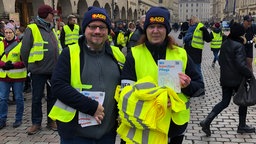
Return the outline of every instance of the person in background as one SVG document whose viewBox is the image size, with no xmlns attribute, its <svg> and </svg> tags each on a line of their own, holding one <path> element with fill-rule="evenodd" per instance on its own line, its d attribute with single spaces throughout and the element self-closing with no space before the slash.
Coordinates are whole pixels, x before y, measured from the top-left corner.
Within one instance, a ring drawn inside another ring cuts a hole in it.
<svg viewBox="0 0 256 144">
<path fill-rule="evenodd" d="M 0 26 L 0 41 L 2 41 L 3 40 L 5 36 L 4 35 L 4 31 L 5 23 L 2 23 L 1 21 Z"/>
<path fill-rule="evenodd" d="M 243 24 L 243 26 L 245 30 L 245 37 L 247 40 L 247 41 L 245 45 L 246 54 L 247 58 L 247 64 L 249 68 L 250 68 L 252 72 L 253 70 L 253 65 L 252 67 L 253 57 L 253 42 L 254 36 L 256 33 L 256 28 L 252 26 L 252 21 L 254 21 L 254 20 L 251 15 L 245 15 L 243 21 L 244 19 L 242 26 Z"/>
<path fill-rule="evenodd" d="M 244 27 L 240 24 L 235 22 L 235 23 L 231 25 L 230 33 L 226 39 L 221 46 L 220 51 L 219 61 L 220 67 L 220 83 L 222 90 L 222 99 L 219 103 L 214 106 L 212 110 L 203 121 L 200 122 L 200 126 L 202 127 L 202 131 L 207 135 L 205 136 L 211 136 L 210 124 L 218 114 L 228 107 L 229 104 L 233 95 L 237 90 L 243 78 L 252 78 L 253 74 L 250 69 L 247 65 L 246 58 L 246 54 L 244 46 L 246 42 L 245 36 L 244 38 L 245 31 Z M 238 114 L 239 116 L 239 124 L 237 129 L 237 133 L 254 133 L 256 128 L 246 125 L 247 107 L 243 106 L 239 106 Z"/>
<path fill-rule="evenodd" d="M 122 21 L 118 21 L 120 22 L 117 22 L 117 26 L 114 30 L 115 35 L 114 40 L 114 45 L 118 47 L 119 47 L 120 51 L 121 50 L 126 46 L 127 38 L 128 35 L 126 30 L 124 26 L 124 23 Z"/>
<path fill-rule="evenodd" d="M 128 35 L 128 42 L 130 38 L 133 34 L 136 29 L 136 26 L 134 22 L 129 22 L 128 25 L 128 30 L 127 30 L 129 34 L 128 33 L 129 37 Z"/>
<path fill-rule="evenodd" d="M 192 59 L 196 65 L 196 69 L 200 74 L 203 81 L 202 69 L 201 71 L 202 54 L 204 46 L 204 41 L 209 42 L 211 41 L 210 35 L 207 29 L 204 25 L 204 24 L 200 22 L 200 21 L 197 16 L 192 16 L 190 20 L 190 26 L 186 34 L 183 39 L 184 43 L 185 43 L 184 47 L 188 54 Z"/>
<path fill-rule="evenodd" d="M 139 40 L 141 35 L 144 33 L 143 29 L 146 15 L 143 15 L 140 17 L 139 24 L 134 32 L 130 38 L 127 44 L 127 53 L 131 51 L 131 47 L 136 46 L 137 41 Z"/>
<path fill-rule="evenodd" d="M 114 98 L 116 86 L 120 84 L 120 79 L 121 67 L 125 61 L 125 57 L 118 47 L 112 46 L 111 47 L 108 41 L 108 34 L 110 33 L 111 23 L 109 16 L 104 8 L 94 7 L 89 7 L 87 12 L 84 15 L 82 26 L 82 30 L 85 34 L 79 40 L 77 44 L 67 46 L 70 48 L 64 48 L 60 56 L 56 67 L 52 77 L 52 86 L 53 94 L 58 100 L 53 107 L 49 115 L 52 118 L 57 120 L 58 128 L 58 132 L 60 136 L 60 143 L 63 144 L 115 144 L 117 121 L 117 106 Z M 93 117 L 96 121 L 96 125 L 83 127 L 78 123 L 81 113 L 87 114 Z M 102 104 L 95 100 L 80 93 L 82 91 L 88 93 L 101 92 L 105 97 Z M 70 112 L 71 108 L 75 111 Z"/>
<path fill-rule="evenodd" d="M 189 20 L 186 21 L 181 24 L 180 31 L 180 33 L 178 37 L 180 39 L 182 39 L 185 35 L 186 34 L 189 27 Z"/>
<path fill-rule="evenodd" d="M 24 32 L 26 28 L 23 26 L 19 26 L 16 30 L 16 36 L 20 39 L 18 40 L 22 41 L 24 34 Z"/>
<path fill-rule="evenodd" d="M 35 134 L 41 130 L 41 126 L 43 118 L 42 105 L 42 99 L 44 96 L 45 86 L 46 84 L 47 100 L 47 115 L 56 101 L 52 95 L 50 86 L 49 81 L 51 78 L 53 70 L 57 62 L 61 47 L 58 40 L 56 33 L 53 27 L 53 19 L 54 15 L 57 11 L 52 8 L 51 6 L 47 5 L 41 5 L 38 9 L 38 16 L 34 19 L 34 23 L 29 24 L 26 29 L 24 35 L 22 42 L 21 51 L 21 56 L 27 68 L 31 75 L 32 87 L 32 101 L 31 114 L 32 126 L 28 128 L 27 133 L 29 135 Z M 47 118 L 47 128 L 57 131 L 57 126 L 55 122 L 48 117 Z"/>
<path fill-rule="evenodd" d="M 65 23 L 63 22 L 59 22 L 57 33 L 59 39 L 60 38 L 60 34 L 62 30 L 65 25 Z"/>
<path fill-rule="evenodd" d="M 108 40 L 110 44 L 110 45 L 114 45 L 115 41 L 114 43 L 115 33 L 114 31 L 115 27 L 115 23 L 113 22 L 111 22 L 111 27 L 110 31 L 108 35 Z"/>
<path fill-rule="evenodd" d="M 74 15 L 70 15 L 66 18 L 68 18 L 68 23 L 65 25 L 64 26 L 60 34 L 60 39 L 61 45 L 63 48 L 67 47 L 67 46 L 78 42 L 79 34 L 80 36 L 81 32 L 79 25 L 76 24 L 76 17 Z"/>
<path fill-rule="evenodd" d="M 16 102 L 16 107 L 15 122 L 13 123 L 13 127 L 15 128 L 19 127 L 22 123 L 24 108 L 23 87 L 25 79 L 26 79 L 27 71 L 24 64 L 21 59 L 20 55 L 20 51 L 21 45 L 19 40 L 15 35 L 16 28 L 10 23 L 9 23 L 5 26 L 4 30 L 5 36 L 4 40 L 0 42 L 0 52 L 1 56 L 0 61 L 0 129 L 4 128 L 6 125 L 8 109 L 8 102 L 10 90 L 11 87 L 14 94 Z"/>
<path fill-rule="evenodd" d="M 226 36 L 222 33 L 222 29 L 220 27 L 220 23 L 216 22 L 218 23 L 215 23 L 210 34 L 210 38 L 212 39 L 210 44 L 211 50 L 213 53 L 214 58 L 212 62 L 212 65 L 211 65 L 214 69 L 216 61 L 218 61 L 218 56 L 221 45 L 224 40 L 225 40 Z"/>
<path fill-rule="evenodd" d="M 25 83 L 23 92 L 28 93 L 32 92 L 31 91 L 31 80 L 29 74 L 30 76 L 29 72 L 28 75 L 27 75 Z M 22 41 L 24 34 L 24 32 L 26 28 L 23 26 L 19 26 L 21 27 L 18 27 L 16 31 L 16 36 L 20 39 L 18 40 Z"/>
<path fill-rule="evenodd" d="M 17 26 L 14 20 L 12 19 L 10 19 L 9 22 L 10 23 L 15 27 L 16 30 L 17 28 Z"/>
<path fill-rule="evenodd" d="M 138 45 L 132 48 L 130 53 L 127 54 L 126 59 L 122 73 L 121 78 L 121 84 L 124 88 L 127 85 L 132 85 L 139 80 L 145 78 L 149 76 L 153 79 L 155 83 L 158 83 L 157 75 L 158 71 L 158 60 L 162 59 L 167 60 L 178 60 L 182 61 L 183 65 L 183 70 L 179 74 L 181 89 L 181 93 L 178 94 L 179 98 L 183 99 L 184 103 L 189 103 L 189 97 L 198 96 L 196 93 L 200 89 L 204 89 L 204 83 L 200 77 L 199 72 L 195 69 L 195 65 L 184 49 L 175 45 L 174 46 L 175 40 L 170 36 L 167 35 L 171 32 L 170 22 L 170 13 L 166 8 L 162 7 L 151 7 L 146 14 L 144 26 L 143 27 L 146 32 L 142 34 Z M 176 113 L 171 119 L 176 119 L 167 122 L 170 123 L 168 138 L 169 137 L 168 144 L 182 144 L 184 136 L 189 120 L 190 110 L 188 106 L 186 109 L 181 112 Z M 177 117 L 184 117 L 178 120 Z M 146 133 L 148 134 L 148 130 Z"/>
</svg>

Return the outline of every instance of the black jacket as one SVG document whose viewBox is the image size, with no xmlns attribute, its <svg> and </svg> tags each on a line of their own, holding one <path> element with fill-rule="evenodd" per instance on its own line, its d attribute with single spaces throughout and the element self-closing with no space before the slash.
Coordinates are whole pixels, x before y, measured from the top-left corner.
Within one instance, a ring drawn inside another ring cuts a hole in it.
<svg viewBox="0 0 256 144">
<path fill-rule="evenodd" d="M 131 37 L 128 43 L 127 44 L 127 53 L 130 52 L 131 47 L 136 46 L 137 43 L 141 36 L 144 32 L 142 28 L 140 27 L 138 27 L 134 32 Z"/>
<path fill-rule="evenodd" d="M 232 87 L 236 87 L 240 84 L 243 77 L 245 77 L 249 78 L 253 76 L 253 74 L 248 67 L 246 61 L 246 55 L 244 46 L 241 41 L 242 40 L 229 38 L 228 39 L 224 41 L 221 47 L 219 59 L 220 69 L 220 78 L 221 86 Z"/>
<path fill-rule="evenodd" d="M 185 45 L 185 48 L 188 54 L 192 59 L 195 62 L 193 63 L 200 64 L 202 61 L 202 51 L 204 50 L 200 49 L 194 48 L 190 45 L 189 46 Z M 203 40 L 207 42 L 211 42 L 210 34 L 209 33 L 206 27 L 201 27 L 200 29 L 203 33 Z"/>
</svg>

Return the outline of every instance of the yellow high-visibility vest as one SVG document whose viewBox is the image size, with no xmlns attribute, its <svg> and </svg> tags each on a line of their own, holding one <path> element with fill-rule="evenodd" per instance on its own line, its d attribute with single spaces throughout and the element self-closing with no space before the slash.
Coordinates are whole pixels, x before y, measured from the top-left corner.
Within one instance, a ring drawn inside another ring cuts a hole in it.
<svg viewBox="0 0 256 144">
<path fill-rule="evenodd" d="M 32 23 L 34 24 L 30 24 L 27 26 L 31 29 L 34 40 L 33 45 L 33 47 L 31 48 L 28 60 L 28 63 L 34 63 L 34 62 L 43 60 L 44 56 L 44 52 L 47 51 L 48 51 L 48 49 L 44 49 L 44 44 L 48 44 L 48 42 L 43 40 L 42 36 L 41 35 L 40 31 L 36 24 Z M 56 33 L 53 28 L 53 32 L 55 36 L 57 41 L 58 41 L 59 53 L 61 49 L 60 42 L 58 40 L 57 34 Z"/>
<path fill-rule="evenodd" d="M 135 70 L 137 78 L 137 80 L 141 79 L 147 76 L 148 76 L 152 77 L 155 81 L 157 84 L 158 78 L 158 67 L 153 58 L 150 52 L 146 47 L 145 44 L 142 44 L 137 46 L 133 47 L 132 52 L 135 62 Z M 168 47 L 166 51 L 166 60 L 178 60 L 182 61 L 183 67 L 182 71 L 185 73 L 187 62 L 187 55 L 185 50 L 184 49 L 174 45 L 172 49 Z M 189 106 L 187 109 L 179 112 L 173 112 L 171 118 L 174 123 L 178 125 L 182 125 L 189 121 L 190 117 L 190 111 Z M 185 95 L 182 93 L 178 93 L 178 96 L 187 104 L 189 104 L 189 98 Z"/>
<path fill-rule="evenodd" d="M 69 45 L 70 56 L 71 74 L 71 79 L 70 83 L 72 87 L 80 91 L 83 89 L 88 89 L 92 88 L 92 85 L 86 85 L 82 84 L 81 80 L 80 71 L 80 48 L 78 44 L 77 42 L 77 44 Z M 57 101 L 52 108 L 48 116 L 52 119 L 55 120 L 61 121 L 62 122 L 69 122 L 75 117 L 76 111 L 75 109 L 66 105 L 59 100 L 57 100 Z M 121 68 L 122 68 L 125 61 L 125 57 L 118 47 L 112 46 L 111 47 L 112 51 L 115 58 L 117 60 L 120 67 Z"/>
<path fill-rule="evenodd" d="M 125 47 L 127 40 L 127 36 L 125 36 L 123 31 L 120 31 L 117 36 L 117 45 L 121 45 L 121 46 Z"/>
<path fill-rule="evenodd" d="M 202 49 L 203 49 L 204 45 L 203 34 L 203 32 L 199 29 L 204 26 L 202 23 L 198 23 L 198 24 L 193 34 L 191 45 L 193 48 Z"/>
<path fill-rule="evenodd" d="M 73 44 L 74 43 L 78 43 L 79 35 L 79 29 L 80 29 L 78 25 L 76 23 L 74 26 L 73 32 L 68 25 L 65 25 L 63 28 L 65 32 L 65 45 Z"/>
<path fill-rule="evenodd" d="M 162 143 L 167 143 L 168 139 L 168 135 L 169 127 L 171 119 L 172 111 L 177 112 L 181 111 L 186 110 L 186 105 L 172 89 L 167 87 L 158 87 L 154 80 L 150 77 L 145 77 L 139 80 L 132 86 L 125 86 L 122 90 L 120 95 L 116 92 L 115 98 L 118 103 L 119 115 L 121 119 L 121 124 L 117 131 L 121 138 L 127 142 L 138 143 L 145 143 L 149 144 Z M 171 105 L 168 109 L 167 104 L 168 98 L 170 98 Z"/>
<path fill-rule="evenodd" d="M 222 41 L 222 37 L 221 33 L 216 33 L 213 31 L 212 30 L 213 38 L 211 42 L 210 47 L 213 48 L 219 49 L 221 47 Z"/>
<path fill-rule="evenodd" d="M 15 79 L 26 78 L 27 74 L 27 71 L 25 67 L 24 68 L 14 69 L 6 70 L 2 70 L 4 69 L 0 68 L 0 78 L 5 78 L 7 76 L 10 78 Z M 3 55 L 2 59 L 0 60 L 4 62 L 11 61 L 13 62 L 11 63 L 21 62 L 20 55 L 21 42 L 16 46 L 9 52 L 7 58 L 6 55 Z M 0 53 L 3 53 L 4 51 L 4 43 L 2 42 L 0 42 Z"/>
</svg>

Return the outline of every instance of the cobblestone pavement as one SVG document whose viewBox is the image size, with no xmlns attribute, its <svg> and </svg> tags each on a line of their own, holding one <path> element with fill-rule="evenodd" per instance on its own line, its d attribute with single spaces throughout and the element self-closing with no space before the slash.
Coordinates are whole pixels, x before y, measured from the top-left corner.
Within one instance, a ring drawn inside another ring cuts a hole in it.
<svg viewBox="0 0 256 144">
<path fill-rule="evenodd" d="M 188 126 L 187 131 L 185 135 L 184 144 L 256 144 L 256 137 L 255 133 L 249 134 L 239 134 L 236 132 L 238 123 L 238 107 L 231 102 L 230 106 L 227 108 L 215 118 L 211 125 L 212 135 L 211 137 L 206 137 L 199 126 L 199 122 L 204 119 L 209 112 L 215 104 L 219 102 L 221 98 L 221 89 L 219 83 L 219 67 L 217 64 L 215 68 L 211 68 L 211 64 L 213 57 L 213 55 L 209 48 L 209 44 L 206 44 L 203 54 L 203 58 L 202 69 L 204 77 L 206 88 L 206 94 L 201 97 L 191 99 L 191 120 Z M 25 94 L 26 101 L 25 102 L 25 107 L 23 124 L 19 127 L 15 129 L 11 126 L 14 121 L 15 111 L 15 105 L 10 105 L 9 109 L 7 125 L 4 129 L 0 130 L 0 144 L 55 144 L 59 143 L 59 138 L 58 133 L 50 130 L 46 128 L 46 116 L 45 112 L 42 125 L 43 129 L 35 135 L 30 136 L 26 134 L 27 129 L 31 124 L 30 115 L 31 117 L 31 93 Z M 248 108 L 247 123 L 248 124 L 256 127 L 256 115 L 255 106 Z M 43 111 L 46 112 L 46 103 L 43 98 Z M 178 32 L 172 34 L 176 39 L 178 35 Z M 116 144 L 121 143 L 118 135 Z M 181 42 L 179 39 L 178 41 L 180 44 Z M 254 68 L 256 70 L 255 65 Z M 256 52 L 255 48 L 254 51 Z"/>
</svg>

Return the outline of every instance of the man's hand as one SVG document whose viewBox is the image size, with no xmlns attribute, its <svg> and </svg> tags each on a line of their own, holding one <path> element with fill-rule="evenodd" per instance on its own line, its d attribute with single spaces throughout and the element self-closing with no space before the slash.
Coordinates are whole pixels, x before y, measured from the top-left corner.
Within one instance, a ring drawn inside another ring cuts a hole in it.
<svg viewBox="0 0 256 144">
<path fill-rule="evenodd" d="M 93 117 L 95 118 L 98 124 L 101 124 L 101 122 L 103 119 L 105 115 L 104 111 L 104 107 L 100 104 L 99 103 L 96 111 L 97 112 L 95 112 Z"/>
</svg>

